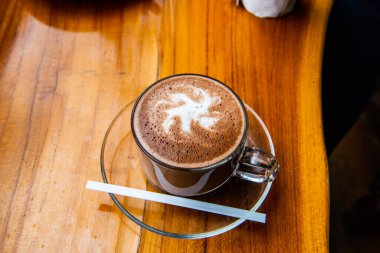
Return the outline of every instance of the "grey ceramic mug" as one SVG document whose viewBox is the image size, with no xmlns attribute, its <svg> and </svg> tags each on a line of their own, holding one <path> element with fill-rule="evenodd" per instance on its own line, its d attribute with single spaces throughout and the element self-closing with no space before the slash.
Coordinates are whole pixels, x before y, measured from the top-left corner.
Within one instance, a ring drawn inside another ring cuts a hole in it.
<svg viewBox="0 0 380 253">
<path fill-rule="evenodd" d="M 143 170 L 146 177 L 152 185 L 159 189 L 174 195 L 183 196 L 194 196 L 204 194 L 212 191 L 218 188 L 226 182 L 233 176 L 256 183 L 263 183 L 274 180 L 279 170 L 279 161 L 271 154 L 258 148 L 246 146 L 249 125 L 248 124 L 248 117 L 243 103 L 233 90 L 223 83 L 210 77 L 196 74 L 180 74 L 167 77 L 157 81 L 147 88 L 137 99 L 132 111 L 131 120 L 131 127 L 134 138 L 139 150 L 139 154 Z M 172 166 L 161 161 L 148 152 L 141 144 L 135 133 L 134 126 L 134 116 L 136 108 L 142 97 L 148 90 L 164 80 L 180 76 L 190 76 L 194 78 L 206 78 L 216 82 L 225 87 L 235 96 L 244 113 L 245 121 L 245 125 L 243 137 L 235 150 L 219 162 L 204 167 L 196 168 L 188 168 Z"/>
</svg>

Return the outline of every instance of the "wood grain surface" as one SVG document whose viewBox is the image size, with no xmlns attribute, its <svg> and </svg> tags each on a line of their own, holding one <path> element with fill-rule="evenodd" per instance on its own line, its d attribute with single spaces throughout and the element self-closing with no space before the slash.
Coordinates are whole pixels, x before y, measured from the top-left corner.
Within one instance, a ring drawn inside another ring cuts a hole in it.
<svg viewBox="0 0 380 253">
<path fill-rule="evenodd" d="M 321 111 L 321 63 L 325 31 L 331 0 L 298 1 L 295 11 L 282 19 L 258 19 L 230 0 L 191 1 L 179 0 L 90 1 L 20 0 L 0 1 L 0 252 L 261 252 L 328 252 L 329 210 L 328 172 L 322 132 Z M 256 110 L 269 128 L 282 169 L 263 206 L 268 216 L 268 224 L 244 223 L 234 230 L 208 239 L 186 240 L 166 238 L 141 229 L 132 223 L 127 223 L 107 194 L 84 190 L 86 180 L 100 181 L 99 160 L 101 141 L 109 123 L 117 112 L 151 83 L 161 77 L 184 72 L 190 72 L 209 75 L 227 83 L 250 105 Z"/>
</svg>

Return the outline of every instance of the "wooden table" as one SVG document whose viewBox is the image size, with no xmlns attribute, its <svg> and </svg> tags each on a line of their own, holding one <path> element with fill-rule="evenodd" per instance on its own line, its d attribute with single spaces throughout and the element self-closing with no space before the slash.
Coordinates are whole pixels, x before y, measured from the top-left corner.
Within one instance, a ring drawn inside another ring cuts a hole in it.
<svg viewBox="0 0 380 253">
<path fill-rule="evenodd" d="M 299 1 L 294 12 L 281 19 L 258 19 L 229 0 L 191 1 L 150 0 L 118 1 L 98 1 L 10 0 L 0 2 L 0 234 L 0 252 L 11 252 L 171 252 L 324 252 L 328 250 L 329 206 L 328 170 L 323 140 L 321 116 L 321 62 L 326 24 L 331 0 Z M 84 190 L 86 180 L 101 180 L 99 170 L 99 156 L 101 141 L 108 125 L 116 113 L 128 102 L 159 77 L 184 72 L 191 72 L 209 75 L 227 83 L 262 117 L 271 132 L 282 169 L 264 205 L 269 221 L 264 225 L 248 222 L 229 232 L 212 238 L 199 240 L 182 240 L 163 237 L 141 229 L 136 225 L 122 222 L 122 215 L 106 194 Z M 108 212 L 98 209 L 103 203 L 112 206 Z"/>
</svg>

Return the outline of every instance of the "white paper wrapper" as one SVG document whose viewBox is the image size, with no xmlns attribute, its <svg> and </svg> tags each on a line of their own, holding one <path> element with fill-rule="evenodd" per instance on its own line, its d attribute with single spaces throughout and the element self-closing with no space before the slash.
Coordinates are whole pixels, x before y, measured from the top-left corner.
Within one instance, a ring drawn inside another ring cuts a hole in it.
<svg viewBox="0 0 380 253">
<path fill-rule="evenodd" d="M 243 5 L 247 11 L 253 14 L 258 17 L 263 18 L 274 18 L 282 16 L 290 12 L 291 12 L 294 7 L 296 0 L 242 0 L 243 4 Z"/>
</svg>

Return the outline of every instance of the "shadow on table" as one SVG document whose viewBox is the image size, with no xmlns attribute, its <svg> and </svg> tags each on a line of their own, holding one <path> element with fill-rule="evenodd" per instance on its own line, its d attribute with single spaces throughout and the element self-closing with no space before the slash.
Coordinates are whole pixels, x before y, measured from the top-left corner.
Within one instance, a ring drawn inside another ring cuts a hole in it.
<svg viewBox="0 0 380 253">
<path fill-rule="evenodd" d="M 27 0 L 23 1 L 11 0 L 5 4 L 0 4 L 0 21 L 4 29 L 0 29 L 0 76 L 2 72 L 17 36 L 21 33 L 25 33 L 28 31 L 20 31 L 20 25 L 25 16 L 29 14 L 39 21 L 48 26 L 65 31 L 74 32 L 90 32 L 101 31 L 102 35 L 113 41 L 115 36 L 111 36 L 122 30 L 122 25 L 126 23 L 133 23 L 142 22 L 143 17 L 150 12 L 155 13 L 161 13 L 163 8 L 154 0 L 68 0 L 64 1 L 56 0 Z M 103 21 L 108 19 L 103 17 L 119 17 L 120 20 L 113 26 Z M 140 10 L 135 16 L 135 10 Z"/>
<path fill-rule="evenodd" d="M 94 31 L 98 30 L 101 25 L 101 17 L 114 16 L 119 16 L 122 24 L 123 17 L 126 9 L 140 8 L 146 12 L 151 11 L 155 13 L 161 12 L 162 7 L 153 0 L 144 1 L 140 0 L 78 0 L 80 1 L 72 0 L 63 1 L 53 0 L 30 0 L 32 1 L 27 1 L 25 7 L 36 19 L 49 26 L 67 31 L 78 32 Z"/>
</svg>

